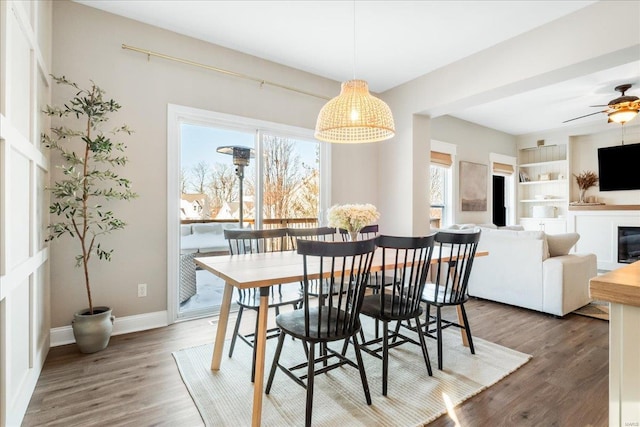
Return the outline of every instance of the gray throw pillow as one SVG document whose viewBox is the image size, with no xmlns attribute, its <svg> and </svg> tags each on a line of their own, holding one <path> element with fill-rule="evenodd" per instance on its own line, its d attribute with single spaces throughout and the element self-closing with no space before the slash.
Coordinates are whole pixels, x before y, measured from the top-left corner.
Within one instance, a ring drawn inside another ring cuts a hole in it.
<svg viewBox="0 0 640 427">
<path fill-rule="evenodd" d="M 567 233 L 563 234 L 547 234 L 547 241 L 549 250 L 549 254 L 551 257 L 558 256 L 567 255 L 572 247 L 576 244 L 580 237 L 579 233 Z"/>
</svg>

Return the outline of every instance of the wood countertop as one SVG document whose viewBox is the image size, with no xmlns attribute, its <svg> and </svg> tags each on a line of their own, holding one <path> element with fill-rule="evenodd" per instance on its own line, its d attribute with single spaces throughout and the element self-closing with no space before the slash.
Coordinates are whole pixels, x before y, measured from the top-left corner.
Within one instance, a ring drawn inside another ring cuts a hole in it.
<svg viewBox="0 0 640 427">
<path fill-rule="evenodd" d="M 590 281 L 590 290 L 591 298 L 621 304 L 636 306 L 640 307 L 640 260 L 632 264 L 593 278 Z"/>
</svg>

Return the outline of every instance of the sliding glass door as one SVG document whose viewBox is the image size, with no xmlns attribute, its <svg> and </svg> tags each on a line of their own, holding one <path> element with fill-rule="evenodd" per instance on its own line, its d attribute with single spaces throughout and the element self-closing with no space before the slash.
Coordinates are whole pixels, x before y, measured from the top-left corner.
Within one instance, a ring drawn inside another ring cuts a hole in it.
<svg viewBox="0 0 640 427">
<path fill-rule="evenodd" d="M 176 234 L 179 242 L 174 250 L 169 244 L 169 262 L 175 262 L 176 268 L 169 268 L 169 301 L 174 300 L 174 319 L 205 316 L 217 313 L 221 301 L 224 284 L 222 280 L 204 270 L 195 267 L 194 260 L 199 257 L 227 254 L 227 244 L 224 238 L 224 229 L 241 227 L 250 228 L 312 227 L 322 223 L 328 197 L 323 158 L 328 158 L 327 147 L 312 138 L 311 131 L 209 113 L 195 117 L 188 113 L 194 110 L 176 106 L 178 112 L 170 116 L 169 133 L 176 138 L 174 152 L 179 159 L 179 173 L 173 173 L 178 182 L 168 186 L 179 191 L 179 216 L 169 211 L 169 220 L 180 231 L 172 232 L 170 224 L 169 241 Z"/>
</svg>

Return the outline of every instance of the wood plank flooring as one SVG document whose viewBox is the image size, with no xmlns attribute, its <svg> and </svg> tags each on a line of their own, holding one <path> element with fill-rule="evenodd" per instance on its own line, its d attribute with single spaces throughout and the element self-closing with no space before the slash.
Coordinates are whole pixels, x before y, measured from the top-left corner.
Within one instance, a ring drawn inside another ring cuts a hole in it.
<svg viewBox="0 0 640 427">
<path fill-rule="evenodd" d="M 562 319 L 540 313 L 476 299 L 466 304 L 473 335 L 533 355 L 533 359 L 514 373 L 455 408 L 461 426 L 606 426 L 608 422 L 608 322 L 571 314 Z M 207 319 L 199 319 L 149 331 L 112 337 L 109 347 L 101 352 L 89 355 L 80 354 L 74 345 L 51 348 L 22 426 L 202 426 L 201 418 L 180 377 L 171 353 L 180 349 L 213 341 L 215 328 Z M 445 414 L 429 425 L 434 426 L 453 426 L 453 421 Z M 242 325 L 252 327 L 248 314 Z"/>
</svg>

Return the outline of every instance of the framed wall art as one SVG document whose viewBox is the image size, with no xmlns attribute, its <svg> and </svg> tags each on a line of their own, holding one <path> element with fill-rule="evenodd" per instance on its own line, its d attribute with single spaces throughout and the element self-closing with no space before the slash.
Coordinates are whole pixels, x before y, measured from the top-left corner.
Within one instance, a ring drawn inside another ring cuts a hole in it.
<svg viewBox="0 0 640 427">
<path fill-rule="evenodd" d="M 461 211 L 487 211 L 487 199 L 488 165 L 462 161 L 460 161 L 460 185 Z"/>
</svg>

